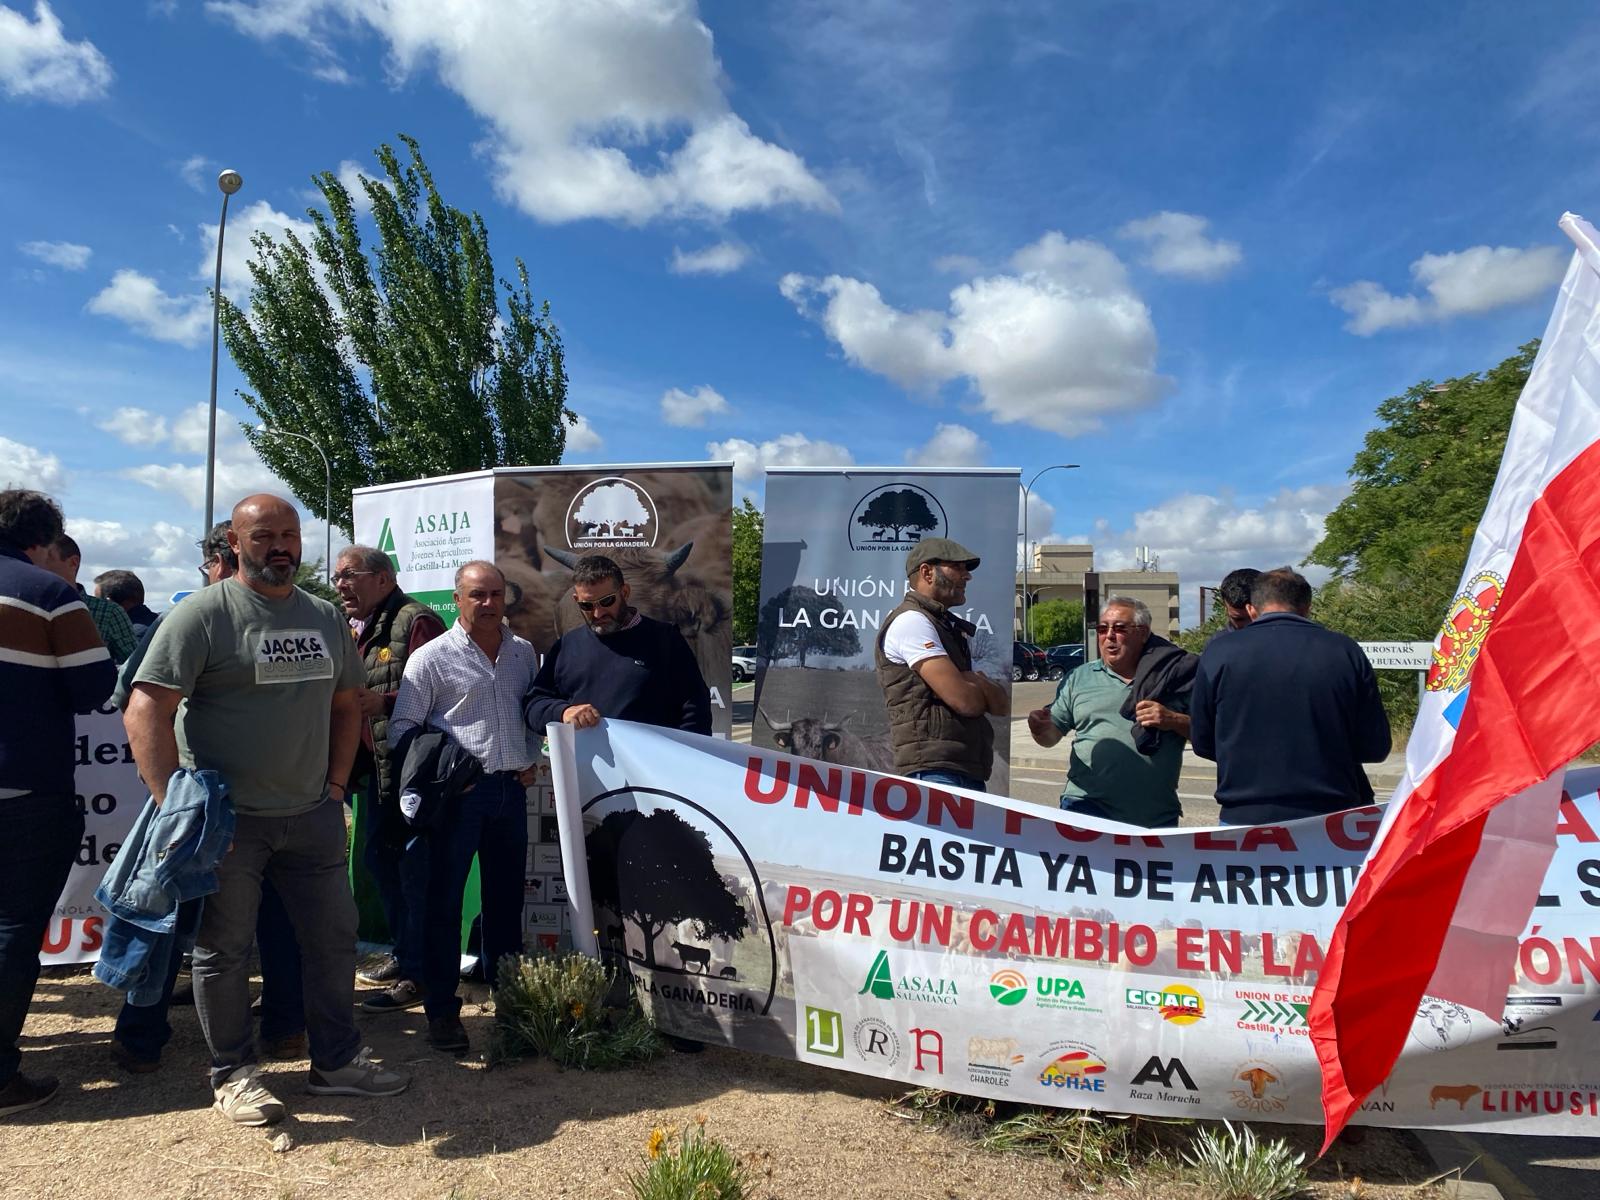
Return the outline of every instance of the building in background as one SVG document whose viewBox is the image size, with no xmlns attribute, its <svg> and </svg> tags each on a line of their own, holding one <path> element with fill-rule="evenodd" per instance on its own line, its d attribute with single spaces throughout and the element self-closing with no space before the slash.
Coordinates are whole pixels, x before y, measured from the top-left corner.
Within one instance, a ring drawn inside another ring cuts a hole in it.
<svg viewBox="0 0 1600 1200">
<path fill-rule="evenodd" d="M 1053 599 L 1081 602 L 1085 599 L 1087 580 L 1090 593 L 1101 603 L 1106 596 L 1116 594 L 1140 599 L 1151 608 L 1153 631 L 1171 638 L 1179 632 L 1179 575 L 1175 572 L 1157 570 L 1157 561 L 1147 556 L 1142 563 L 1145 569 L 1096 572 L 1094 565 L 1094 547 L 1090 544 L 1038 544 L 1030 548 L 1032 557 L 1027 576 L 1030 607 Z M 1024 576 L 1018 571 L 1015 584 L 1014 617 L 1015 637 L 1022 638 L 1022 601 Z M 1087 656 L 1096 657 L 1095 638 L 1085 638 Z M 1098 611 L 1098 602 L 1089 608 L 1090 615 Z"/>
</svg>

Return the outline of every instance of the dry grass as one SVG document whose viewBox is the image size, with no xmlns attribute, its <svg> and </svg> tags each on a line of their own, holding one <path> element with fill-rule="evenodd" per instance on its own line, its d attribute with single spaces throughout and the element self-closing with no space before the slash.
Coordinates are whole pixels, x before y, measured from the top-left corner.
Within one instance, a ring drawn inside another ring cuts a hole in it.
<svg viewBox="0 0 1600 1200">
<path fill-rule="evenodd" d="M 969 1141 L 888 1116 L 885 1102 L 897 1089 L 870 1079 L 717 1048 L 692 1056 L 674 1054 L 622 1072 L 564 1072 L 542 1059 L 491 1069 L 482 1061 L 493 1022 L 478 988 L 462 1014 L 473 1041 L 475 1060 L 458 1063 L 427 1049 L 421 1012 L 357 1018 L 378 1057 L 413 1074 L 411 1091 L 388 1102 L 305 1096 L 305 1064 L 268 1064 L 263 1073 L 292 1115 L 273 1130 L 236 1129 L 210 1110 L 202 1043 L 193 1009 L 174 1009 L 175 1037 L 158 1074 L 131 1077 L 110 1064 L 106 1048 L 120 996 L 82 976 L 42 978 L 23 1041 L 27 1071 L 59 1075 L 63 1091 L 50 1106 L 0 1123 L 0 1191 L 7 1197 L 96 1197 L 406 1200 L 489 1200 L 502 1197 L 625 1197 L 652 1127 L 679 1127 L 701 1115 L 748 1167 L 756 1198 L 937 1200 L 1075 1195 L 1058 1161 L 986 1152 Z M 1429 1173 L 1403 1138 L 1375 1130 L 1364 1145 L 1318 1167 L 1316 1197 L 1349 1196 L 1334 1180 L 1362 1176 L 1371 1200 L 1393 1200 Z M 1164 1182 L 1136 1180 L 1095 1194 L 1130 1197 L 1193 1196 Z M 272 1137 L 287 1132 L 292 1146 L 275 1152 Z M 1311 1143 L 1315 1132 L 1277 1130 Z"/>
</svg>

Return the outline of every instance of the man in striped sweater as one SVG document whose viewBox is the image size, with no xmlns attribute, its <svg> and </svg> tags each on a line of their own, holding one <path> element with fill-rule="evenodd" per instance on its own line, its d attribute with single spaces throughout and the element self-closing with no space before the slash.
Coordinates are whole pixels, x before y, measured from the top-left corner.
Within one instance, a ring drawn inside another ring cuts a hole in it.
<svg viewBox="0 0 1600 1200">
<path fill-rule="evenodd" d="M 36 491 L 0 490 L 0 881 L 0 1070 L 0 1118 L 43 1105 L 57 1092 L 57 1080 L 22 1075 L 17 1044 L 38 978 L 40 945 L 82 839 L 85 822 L 74 792 L 75 713 L 91 711 L 107 699 L 115 682 L 115 667 L 78 592 L 42 566 L 64 531 L 61 512 L 52 499 Z"/>
</svg>

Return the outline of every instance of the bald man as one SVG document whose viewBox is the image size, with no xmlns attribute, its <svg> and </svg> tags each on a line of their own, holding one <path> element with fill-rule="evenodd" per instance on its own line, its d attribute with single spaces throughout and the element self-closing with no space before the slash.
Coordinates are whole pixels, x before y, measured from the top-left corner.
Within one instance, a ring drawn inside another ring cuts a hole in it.
<svg viewBox="0 0 1600 1200">
<path fill-rule="evenodd" d="M 250 1003 L 248 962 L 264 878 L 273 882 L 294 925 L 302 954 L 306 1024 L 311 1063 L 307 1090 L 318 1095 L 390 1096 L 405 1090 L 408 1079 L 368 1060 L 352 1017 L 357 914 L 345 875 L 344 796 L 359 737 L 359 695 L 366 677 L 342 615 L 333 606 L 294 587 L 301 556 L 300 516 L 288 501 L 266 494 L 249 497 L 234 507 L 228 541 L 240 564 L 237 574 L 184 600 L 155 630 L 133 684 L 124 720 L 140 771 L 158 805 L 178 769 L 213 769 L 227 782 L 237 821 L 233 844 L 218 868 L 218 891 L 207 897 L 195 947 L 193 977 L 197 1011 L 210 1049 L 214 1108 L 237 1125 L 268 1125 L 284 1117 L 284 1105 L 258 1081 Z"/>
</svg>

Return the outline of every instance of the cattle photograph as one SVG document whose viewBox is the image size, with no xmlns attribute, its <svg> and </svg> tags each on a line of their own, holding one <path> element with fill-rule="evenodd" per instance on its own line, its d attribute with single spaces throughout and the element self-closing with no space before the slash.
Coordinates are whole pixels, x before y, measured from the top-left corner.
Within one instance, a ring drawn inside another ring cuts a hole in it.
<svg viewBox="0 0 1600 1200">
<path fill-rule="evenodd" d="M 732 473 L 729 466 L 697 465 L 676 467 L 568 467 L 495 473 L 495 560 L 508 580 L 507 620 L 514 632 L 530 641 L 542 656 L 562 633 L 581 626 L 583 619 L 572 596 L 572 569 L 585 555 L 602 554 L 617 562 L 630 589 L 630 604 L 644 614 L 675 626 L 689 644 L 712 695 L 713 732 L 726 736 L 731 730 L 732 575 L 731 554 Z"/>
</svg>

